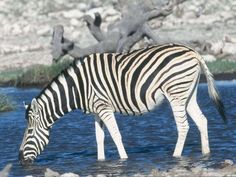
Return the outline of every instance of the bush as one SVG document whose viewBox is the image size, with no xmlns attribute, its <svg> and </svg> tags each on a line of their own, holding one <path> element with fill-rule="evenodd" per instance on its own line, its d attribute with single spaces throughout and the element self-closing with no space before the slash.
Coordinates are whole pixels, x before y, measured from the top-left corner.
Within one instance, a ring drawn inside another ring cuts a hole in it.
<svg viewBox="0 0 236 177">
<path fill-rule="evenodd" d="M 36 65 L 31 67 L 25 71 L 18 77 L 16 82 L 16 86 L 24 87 L 29 86 L 43 86 L 47 84 L 64 69 L 68 67 L 70 65 L 71 61 L 62 61 L 64 62 L 57 63 L 50 66 L 40 65 Z"/>
<path fill-rule="evenodd" d="M 4 95 L 5 94 L 0 94 L 0 112 L 12 111 L 14 108 L 14 106 L 8 96 Z"/>
<path fill-rule="evenodd" d="M 236 72 L 236 63 L 235 61 L 221 60 L 217 60 L 213 62 L 207 62 L 207 66 L 208 66 L 210 71 L 214 74 L 225 73 L 231 73 Z"/>
</svg>

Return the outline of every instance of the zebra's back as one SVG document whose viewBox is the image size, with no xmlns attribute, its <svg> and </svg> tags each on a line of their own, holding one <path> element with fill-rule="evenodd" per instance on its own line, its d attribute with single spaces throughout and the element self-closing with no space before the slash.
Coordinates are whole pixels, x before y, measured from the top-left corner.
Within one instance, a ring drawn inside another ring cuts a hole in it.
<svg viewBox="0 0 236 177">
<path fill-rule="evenodd" d="M 196 52 L 191 49 L 181 45 L 173 44 L 167 44 L 169 45 L 153 46 L 148 48 L 137 50 L 127 54 L 115 54 L 111 53 L 95 54 L 90 55 L 83 60 L 87 68 L 88 75 L 90 76 L 92 86 L 96 93 L 112 107 L 114 111 L 126 114 L 141 114 L 150 110 L 156 105 L 161 94 L 168 94 L 172 91 L 182 91 L 185 86 L 187 90 L 198 74 L 200 67 Z"/>
</svg>

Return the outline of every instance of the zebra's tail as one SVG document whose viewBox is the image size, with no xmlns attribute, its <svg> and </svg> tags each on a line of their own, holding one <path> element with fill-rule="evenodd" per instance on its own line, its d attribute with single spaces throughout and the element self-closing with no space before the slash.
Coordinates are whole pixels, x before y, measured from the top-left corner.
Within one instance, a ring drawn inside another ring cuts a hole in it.
<svg viewBox="0 0 236 177">
<path fill-rule="evenodd" d="M 218 111 L 222 118 L 225 123 L 227 122 L 226 114 L 225 113 L 225 109 L 222 101 L 221 100 L 221 99 L 215 84 L 215 81 L 212 74 L 209 70 L 203 58 L 199 55 L 199 57 L 198 57 L 200 61 L 201 67 L 204 73 L 207 80 L 208 86 L 208 92 L 210 97 L 213 101 Z"/>
</svg>

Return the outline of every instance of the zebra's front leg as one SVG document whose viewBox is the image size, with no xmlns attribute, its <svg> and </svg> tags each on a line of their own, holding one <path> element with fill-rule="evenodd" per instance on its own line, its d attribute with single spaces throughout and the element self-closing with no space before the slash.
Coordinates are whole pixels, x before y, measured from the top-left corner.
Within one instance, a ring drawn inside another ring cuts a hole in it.
<svg viewBox="0 0 236 177">
<path fill-rule="evenodd" d="M 95 131 L 97 146 L 97 159 L 100 160 L 105 160 L 104 144 L 105 135 L 104 130 L 104 124 L 98 116 L 96 114 L 95 119 Z"/>
<path fill-rule="evenodd" d="M 112 109 L 106 108 L 104 109 L 103 107 L 103 109 L 99 111 L 98 115 L 99 117 L 103 122 L 107 128 L 113 140 L 117 147 L 119 155 L 121 159 L 127 159 L 128 157 L 123 144 L 122 139 L 117 123 L 113 112 Z"/>
<path fill-rule="evenodd" d="M 179 157 L 183 154 L 182 153 L 184 146 L 186 138 L 189 128 L 189 126 L 187 118 L 185 105 L 183 105 L 174 103 L 170 105 L 172 105 L 172 109 L 176 123 L 177 127 L 178 135 L 176 146 L 173 155 L 175 157 Z"/>
</svg>

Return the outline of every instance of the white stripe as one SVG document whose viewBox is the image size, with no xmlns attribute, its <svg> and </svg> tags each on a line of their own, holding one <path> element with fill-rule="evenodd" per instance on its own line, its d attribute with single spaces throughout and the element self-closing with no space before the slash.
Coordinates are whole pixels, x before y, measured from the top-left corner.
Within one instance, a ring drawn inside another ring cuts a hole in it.
<svg viewBox="0 0 236 177">
<path fill-rule="evenodd" d="M 43 102 L 41 98 L 37 100 L 40 105 L 41 105 L 43 114 L 43 118 L 47 118 L 46 117 L 45 107 Z M 46 128 L 49 126 L 48 120 L 47 122 L 45 119 L 46 125 L 45 125 L 43 120 L 42 123 L 45 129 Z"/>
<path fill-rule="evenodd" d="M 60 117 L 56 112 L 54 99 L 52 94 L 50 90 L 49 92 L 48 88 L 45 92 L 46 95 L 50 98 L 53 109 L 54 114 L 57 118 L 61 118 Z"/>
<path fill-rule="evenodd" d="M 73 95 L 75 108 L 78 108 L 76 100 L 76 95 L 75 94 L 74 87 L 72 87 L 72 91 Z"/>
<path fill-rule="evenodd" d="M 78 107 L 75 97 L 78 96 L 79 96 L 80 106 L 81 104 L 81 109 L 83 109 L 82 98 L 80 92 L 80 88 L 78 82 L 78 78 L 73 68 L 71 68 L 69 69 L 68 70 L 69 75 L 73 78 L 73 79 L 76 85 L 76 87 L 78 91 L 78 94 L 80 95 L 75 95 L 75 93 L 72 94 L 74 94 L 74 98 L 76 106 L 77 109 Z M 74 93 L 74 88 L 73 91 Z"/>
<path fill-rule="evenodd" d="M 41 98 L 45 103 L 48 111 L 49 117 L 49 119 L 52 121 L 50 122 L 54 122 L 51 115 L 51 110 L 50 109 L 48 100 L 46 96 L 44 95 L 46 94 L 43 94 L 42 93 Z"/>
</svg>

